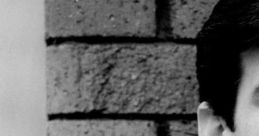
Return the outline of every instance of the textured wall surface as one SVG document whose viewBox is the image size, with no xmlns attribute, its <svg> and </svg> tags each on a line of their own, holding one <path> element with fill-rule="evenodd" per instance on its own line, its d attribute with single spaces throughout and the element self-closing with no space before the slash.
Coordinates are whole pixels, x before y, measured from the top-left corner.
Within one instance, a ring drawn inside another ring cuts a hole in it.
<svg viewBox="0 0 259 136">
<path fill-rule="evenodd" d="M 48 48 L 48 90 L 48 106 L 50 114 L 57 113 L 86 112 L 90 112 L 94 110 L 101 110 L 106 113 L 195 113 L 197 102 L 197 84 L 195 70 L 195 57 L 196 49 L 194 46 L 186 45 L 164 44 L 120 44 L 106 45 L 68 44 L 57 47 L 53 46 Z"/>
<path fill-rule="evenodd" d="M 113 36 L 154 36 L 156 31 L 155 12 L 155 5 L 154 0 L 46 0 L 47 6 L 47 34 L 52 37 L 59 36 L 77 36 L 90 35 Z"/>
<path fill-rule="evenodd" d="M 156 129 L 154 123 L 145 121 L 114 121 L 100 120 L 92 121 L 86 120 L 83 120 L 79 121 L 55 121 L 51 122 L 48 129 L 49 131 L 49 135 L 58 136 L 109 136 L 156 136 Z"/>
<path fill-rule="evenodd" d="M 219 0 L 163 0 L 168 2 L 163 2 L 161 5 L 166 8 L 161 9 L 161 14 L 162 18 L 160 23 L 161 27 L 160 35 L 168 37 L 181 38 L 195 38 L 197 34 L 201 29 L 203 25 L 208 19 L 213 9 L 213 8 L 218 1 Z"/>
<path fill-rule="evenodd" d="M 218 0 L 46 0 L 46 24 L 47 30 L 46 34 L 47 48 L 47 98 L 49 120 L 48 131 L 48 136 L 171 136 L 186 136 L 197 135 L 196 109 L 199 101 L 198 86 L 196 75 L 196 36 L 210 15 Z"/>
</svg>

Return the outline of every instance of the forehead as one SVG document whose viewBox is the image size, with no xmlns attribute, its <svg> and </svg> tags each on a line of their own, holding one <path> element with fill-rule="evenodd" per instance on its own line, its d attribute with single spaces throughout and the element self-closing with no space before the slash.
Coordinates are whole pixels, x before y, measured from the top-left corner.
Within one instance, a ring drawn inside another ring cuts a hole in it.
<svg viewBox="0 0 259 136">
<path fill-rule="evenodd" d="M 245 73 L 250 71 L 251 70 L 256 70 L 256 68 L 259 64 L 259 48 L 252 48 L 246 51 L 241 54 L 242 65 L 242 69 L 244 69 L 243 73 L 244 71 Z M 259 69 L 258 70 L 259 72 Z"/>
<path fill-rule="evenodd" d="M 252 48 L 247 51 L 243 52 L 240 57 L 241 57 L 241 61 L 242 73 L 243 73 L 241 79 L 241 87 L 248 84 L 249 84 L 249 87 L 253 86 L 259 83 L 259 49 L 257 48 Z M 239 88 L 241 89 L 243 88 Z"/>
</svg>

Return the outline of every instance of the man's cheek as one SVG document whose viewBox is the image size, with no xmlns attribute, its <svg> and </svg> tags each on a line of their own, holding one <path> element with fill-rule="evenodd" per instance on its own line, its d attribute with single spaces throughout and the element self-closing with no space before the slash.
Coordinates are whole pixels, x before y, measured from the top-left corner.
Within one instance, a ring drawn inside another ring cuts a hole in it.
<svg viewBox="0 0 259 136">
<path fill-rule="evenodd" d="M 236 127 L 235 136 L 258 136 L 259 134 L 259 111 L 258 109 L 254 109 L 249 111 L 248 111 L 241 116 L 238 116 L 236 122 Z"/>
</svg>

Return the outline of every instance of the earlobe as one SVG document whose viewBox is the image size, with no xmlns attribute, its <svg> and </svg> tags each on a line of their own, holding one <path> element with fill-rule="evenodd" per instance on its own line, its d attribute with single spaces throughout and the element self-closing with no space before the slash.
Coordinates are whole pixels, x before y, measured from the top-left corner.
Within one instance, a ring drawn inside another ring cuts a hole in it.
<svg viewBox="0 0 259 136">
<path fill-rule="evenodd" d="M 220 121 L 213 115 L 213 111 L 209 106 L 207 102 L 202 102 L 199 106 L 197 111 L 198 119 L 198 132 L 199 136 L 221 136 L 223 131 L 222 125 L 221 127 L 220 125 Z"/>
<path fill-rule="evenodd" d="M 222 119 L 218 117 L 213 114 L 213 111 L 209 106 L 207 102 L 202 102 L 199 106 L 197 111 L 198 117 L 198 132 L 199 136 L 232 136 L 233 133 L 231 132 L 225 124 L 225 123 Z"/>
<path fill-rule="evenodd" d="M 223 119 L 219 119 L 221 120 L 221 124 L 223 128 L 223 131 L 222 136 L 234 136 L 234 134 L 229 128 L 226 124 L 226 123 Z"/>
</svg>

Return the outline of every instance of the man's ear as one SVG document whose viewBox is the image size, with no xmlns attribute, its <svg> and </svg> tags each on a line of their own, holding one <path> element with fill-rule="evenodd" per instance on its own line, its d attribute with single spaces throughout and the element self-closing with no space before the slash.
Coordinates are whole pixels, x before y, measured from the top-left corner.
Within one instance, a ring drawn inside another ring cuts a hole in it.
<svg viewBox="0 0 259 136">
<path fill-rule="evenodd" d="M 198 117 L 198 132 L 199 136 L 232 136 L 234 135 L 232 131 L 228 128 L 225 122 L 222 118 L 218 117 L 213 114 L 213 111 L 209 106 L 207 102 L 202 102 L 199 106 L 197 111 Z"/>
</svg>

